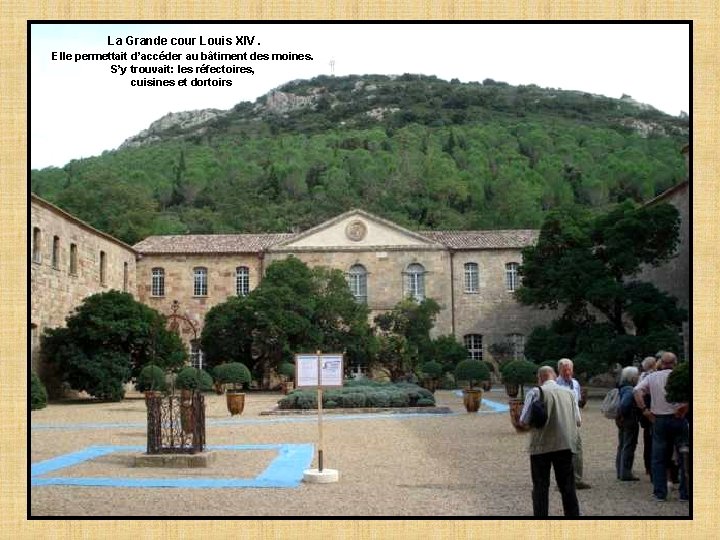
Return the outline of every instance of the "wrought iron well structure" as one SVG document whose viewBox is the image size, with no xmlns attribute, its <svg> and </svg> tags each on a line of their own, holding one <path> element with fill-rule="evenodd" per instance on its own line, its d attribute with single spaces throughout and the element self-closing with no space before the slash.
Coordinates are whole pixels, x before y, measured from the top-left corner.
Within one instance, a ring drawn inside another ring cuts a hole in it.
<svg viewBox="0 0 720 540">
<path fill-rule="evenodd" d="M 195 454 L 203 451 L 205 447 L 205 415 L 204 396 L 198 392 L 193 392 L 189 394 L 146 397 L 147 415 L 147 454 Z"/>
</svg>

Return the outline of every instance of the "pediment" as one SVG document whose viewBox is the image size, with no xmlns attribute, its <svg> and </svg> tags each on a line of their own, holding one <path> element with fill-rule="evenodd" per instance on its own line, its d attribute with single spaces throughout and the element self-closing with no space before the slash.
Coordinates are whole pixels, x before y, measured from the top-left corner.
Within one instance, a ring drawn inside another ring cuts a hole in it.
<svg viewBox="0 0 720 540">
<path fill-rule="evenodd" d="M 409 247 L 420 248 L 440 248 L 442 245 L 392 222 L 366 212 L 362 210 L 351 210 L 274 246 L 270 251 L 307 250 L 332 248 L 337 249 L 375 249 Z"/>
</svg>

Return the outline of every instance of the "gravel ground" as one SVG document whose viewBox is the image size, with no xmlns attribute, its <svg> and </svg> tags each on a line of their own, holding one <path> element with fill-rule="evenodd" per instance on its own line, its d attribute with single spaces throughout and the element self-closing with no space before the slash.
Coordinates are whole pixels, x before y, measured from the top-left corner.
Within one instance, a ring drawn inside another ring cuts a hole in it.
<svg viewBox="0 0 720 540">
<path fill-rule="evenodd" d="M 398 516 L 532 516 L 531 485 L 526 434 L 516 434 L 511 426 L 508 413 L 495 413 L 484 404 L 480 414 L 465 414 L 461 397 L 450 391 L 437 391 L 436 401 L 459 414 L 399 418 L 380 414 L 367 418 L 337 417 L 324 421 L 324 466 L 341 472 L 338 484 L 302 484 L 297 488 L 190 489 L 41 486 L 31 487 L 31 516 L 233 516 L 302 517 L 325 516 L 347 517 Z M 652 486 L 642 470 L 640 442 L 635 468 L 640 482 L 620 482 L 615 479 L 616 426 L 598 413 L 602 391 L 593 394 L 583 412 L 584 424 L 582 430 L 586 479 L 593 489 L 578 491 L 582 516 L 660 516 L 689 517 L 690 504 L 678 501 L 676 491 L 667 503 L 651 501 Z M 31 459 L 33 463 L 96 445 L 145 445 L 145 408 L 143 399 L 130 397 L 120 403 L 67 402 L 32 412 Z M 207 395 L 207 443 L 211 445 L 301 443 L 317 443 L 318 422 L 259 415 L 275 406 L 280 394 L 252 393 L 246 396 L 245 411 L 236 423 L 216 424 L 212 421 L 229 420 L 223 396 Z M 61 470 L 62 476 L 191 477 L 199 472 L 174 469 L 131 469 L 128 456 L 111 455 Z M 265 450 L 241 460 L 230 452 L 220 452 L 215 465 L 205 471 L 207 477 L 254 477 L 271 458 Z M 550 515 L 563 515 L 559 494 L 552 486 L 550 494 Z M 483 396 L 496 402 L 507 402 L 504 390 L 495 387 Z M 42 429 L 45 425 L 63 429 Z"/>
</svg>

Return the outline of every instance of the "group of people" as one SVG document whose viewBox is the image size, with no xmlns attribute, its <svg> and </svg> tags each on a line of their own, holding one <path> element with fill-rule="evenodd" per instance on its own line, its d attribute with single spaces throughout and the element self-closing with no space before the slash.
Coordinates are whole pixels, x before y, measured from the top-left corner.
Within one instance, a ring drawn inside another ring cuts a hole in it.
<svg viewBox="0 0 720 540">
<path fill-rule="evenodd" d="M 679 500 L 689 500 L 684 455 L 688 448 L 688 421 L 686 417 L 687 405 L 670 403 L 665 399 L 665 383 L 678 360 L 672 352 L 660 352 L 656 357 L 647 357 L 642 364 L 642 374 L 637 367 L 629 366 L 622 370 L 619 383 L 620 413 L 616 422 L 618 429 L 618 443 L 616 457 L 616 472 L 618 480 L 627 481 L 640 480 L 633 473 L 633 463 L 641 424 L 644 432 L 644 460 L 646 472 L 652 479 L 654 500 L 663 501 L 667 499 L 668 479 L 673 477 L 673 463 L 678 463 Z M 533 513 L 535 517 L 547 517 L 549 510 L 550 471 L 552 466 L 561 496 L 564 516 L 575 517 L 580 515 L 576 490 L 591 487 L 583 478 L 580 402 L 581 392 L 579 383 L 573 376 L 573 362 L 565 357 L 557 363 L 557 376 L 552 366 L 541 366 L 537 372 L 538 385 L 527 393 L 519 421 L 522 428 L 530 431 L 529 449 L 531 466 Z M 544 401 L 548 421 L 540 428 L 530 428 L 533 403 L 538 400 Z"/>
</svg>

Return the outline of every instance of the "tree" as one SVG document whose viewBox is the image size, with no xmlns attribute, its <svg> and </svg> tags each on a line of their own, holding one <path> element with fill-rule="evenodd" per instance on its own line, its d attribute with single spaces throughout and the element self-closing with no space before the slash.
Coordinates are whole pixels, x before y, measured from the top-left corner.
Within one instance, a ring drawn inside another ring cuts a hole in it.
<svg viewBox="0 0 720 540">
<path fill-rule="evenodd" d="M 672 205 L 660 204 L 650 208 L 626 202 L 607 213 L 594 217 L 577 212 L 552 213 L 544 222 L 537 245 L 524 249 L 520 273 L 523 281 L 515 296 L 521 303 L 541 308 L 563 309 L 561 317 L 548 328 L 535 329 L 528 341 L 525 354 L 536 361 L 578 355 L 606 366 L 616 362 L 627 365 L 635 358 L 653 353 L 662 344 L 674 350 L 679 348 L 678 328 L 687 316 L 685 311 L 677 307 L 675 299 L 660 291 L 653 284 L 637 281 L 636 276 L 644 265 L 656 266 L 672 257 L 678 242 L 679 218 L 677 210 Z"/>
<path fill-rule="evenodd" d="M 368 323 L 368 307 L 355 301 L 342 272 L 321 267 L 311 269 L 295 257 L 269 264 L 263 282 L 246 297 L 231 299 L 214 307 L 208 312 L 201 337 L 201 343 L 210 367 L 226 361 L 242 361 L 258 376 L 292 359 L 294 354 L 319 350 L 345 353 L 348 364 L 367 364 L 376 346 L 375 339 Z"/>
<path fill-rule="evenodd" d="M 396 380 L 409 373 L 417 370 L 418 366 L 426 361 L 433 360 L 433 346 L 429 334 L 434 324 L 436 315 L 441 311 L 438 303 L 432 299 L 426 298 L 421 303 L 412 298 L 406 298 L 398 303 L 390 312 L 384 313 L 375 317 L 374 321 L 380 332 L 380 352 L 376 361 L 377 367 L 383 368 L 389 373 L 392 380 Z"/>
<path fill-rule="evenodd" d="M 187 355 L 179 336 L 165 329 L 165 317 L 157 311 L 138 302 L 129 294 L 113 290 L 87 297 L 66 320 L 66 327 L 45 330 L 42 348 L 49 362 L 56 365 L 63 381 L 68 383 L 71 387 L 102 399 L 119 400 L 124 396 L 123 384 L 138 375 L 143 366 L 151 362 L 166 370 L 182 366 Z"/>
</svg>

